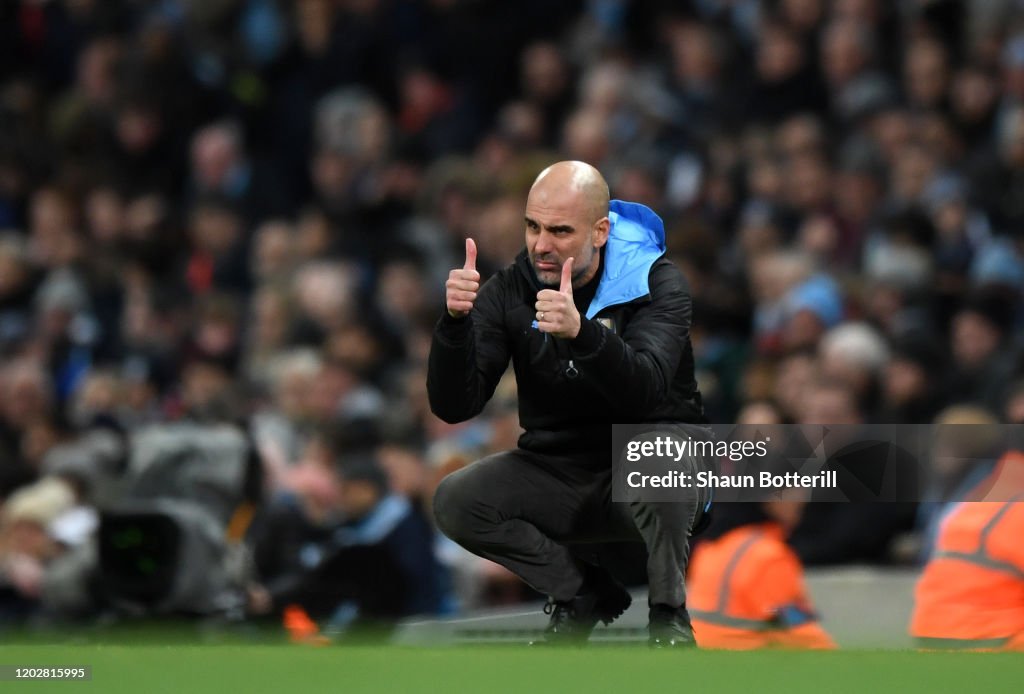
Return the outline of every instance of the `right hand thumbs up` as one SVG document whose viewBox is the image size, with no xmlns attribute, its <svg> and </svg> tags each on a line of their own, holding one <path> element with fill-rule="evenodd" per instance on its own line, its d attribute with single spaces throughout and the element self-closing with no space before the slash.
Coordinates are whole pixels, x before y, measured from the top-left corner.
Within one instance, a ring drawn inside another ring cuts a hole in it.
<svg viewBox="0 0 1024 694">
<path fill-rule="evenodd" d="M 461 318 L 469 314 L 473 307 L 479 288 L 480 276 L 476 269 L 477 248 L 472 238 L 466 238 L 466 259 L 463 268 L 451 270 L 446 285 L 446 306 L 450 315 L 455 318 Z"/>
</svg>

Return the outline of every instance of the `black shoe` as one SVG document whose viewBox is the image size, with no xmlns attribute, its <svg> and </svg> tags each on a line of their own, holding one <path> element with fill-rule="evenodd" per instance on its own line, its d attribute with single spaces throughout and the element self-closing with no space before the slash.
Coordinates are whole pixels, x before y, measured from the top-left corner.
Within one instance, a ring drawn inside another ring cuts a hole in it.
<svg viewBox="0 0 1024 694">
<path fill-rule="evenodd" d="M 656 604 L 651 606 L 649 613 L 649 634 L 648 645 L 653 648 L 691 648 L 697 646 L 689 616 L 685 607 L 674 608 L 667 605 Z"/>
<path fill-rule="evenodd" d="M 582 645 L 586 643 L 598 622 L 608 625 L 621 615 L 631 605 L 631 597 L 628 591 L 609 575 L 605 574 L 593 582 L 588 590 L 569 601 L 549 601 L 544 608 L 544 613 L 551 616 L 541 640 L 532 641 L 530 645 Z"/>
</svg>

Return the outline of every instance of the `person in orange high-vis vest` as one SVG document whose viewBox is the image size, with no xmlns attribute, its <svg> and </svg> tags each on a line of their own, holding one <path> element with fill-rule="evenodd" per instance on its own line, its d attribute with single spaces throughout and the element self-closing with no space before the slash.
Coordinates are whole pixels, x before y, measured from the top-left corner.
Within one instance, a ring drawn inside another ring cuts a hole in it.
<svg viewBox="0 0 1024 694">
<path fill-rule="evenodd" d="M 740 649 L 779 648 L 834 649 L 837 645 L 819 623 L 804 585 L 802 566 L 797 556 L 785 542 L 786 535 L 798 522 L 805 502 L 788 496 L 801 494 L 796 490 L 788 490 L 785 499 L 754 504 L 729 504 L 727 508 L 721 508 L 717 533 L 714 519 L 708 532 L 713 538 L 698 545 L 692 558 L 687 590 L 689 610 L 698 644 L 703 648 Z"/>
<path fill-rule="evenodd" d="M 1024 651 L 1024 453 L 1015 450 L 1002 457 L 992 475 L 975 488 L 966 501 L 956 504 L 942 521 L 935 549 L 917 584 L 910 632 L 920 647 L 928 649 L 990 649 Z"/>
</svg>

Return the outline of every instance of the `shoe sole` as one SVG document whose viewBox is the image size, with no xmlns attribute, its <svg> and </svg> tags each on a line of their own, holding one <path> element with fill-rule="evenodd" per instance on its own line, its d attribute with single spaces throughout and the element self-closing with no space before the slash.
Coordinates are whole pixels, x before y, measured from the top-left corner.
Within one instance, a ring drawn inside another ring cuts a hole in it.
<svg viewBox="0 0 1024 694">
<path fill-rule="evenodd" d="M 595 610 L 597 621 L 608 626 L 624 613 L 632 603 L 632 597 L 624 587 L 618 585 L 614 594 L 608 596 Z M 585 647 L 590 639 L 590 631 L 586 636 L 578 639 L 559 641 L 550 641 L 545 639 L 529 641 L 527 645 L 531 647 L 545 646 L 550 647 Z"/>
</svg>

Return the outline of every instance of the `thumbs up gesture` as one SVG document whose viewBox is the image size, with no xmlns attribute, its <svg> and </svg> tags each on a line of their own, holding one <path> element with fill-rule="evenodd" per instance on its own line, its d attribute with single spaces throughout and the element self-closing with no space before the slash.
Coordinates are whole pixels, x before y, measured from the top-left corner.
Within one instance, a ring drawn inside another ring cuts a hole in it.
<svg viewBox="0 0 1024 694">
<path fill-rule="evenodd" d="M 480 275 L 476 268 L 477 248 L 472 238 L 466 238 L 466 259 L 463 267 L 451 270 L 446 285 L 446 305 L 448 313 L 454 318 L 462 318 L 469 314 L 473 307 L 479 289 Z"/>
<path fill-rule="evenodd" d="M 535 306 L 538 329 L 556 337 L 570 339 L 574 338 L 578 335 L 581 325 L 581 317 L 574 304 L 572 286 L 572 270 L 574 259 L 570 256 L 563 265 L 562 270 L 560 287 L 557 291 L 553 289 L 545 289 L 538 292 Z"/>
</svg>

